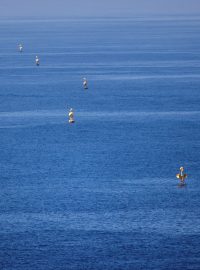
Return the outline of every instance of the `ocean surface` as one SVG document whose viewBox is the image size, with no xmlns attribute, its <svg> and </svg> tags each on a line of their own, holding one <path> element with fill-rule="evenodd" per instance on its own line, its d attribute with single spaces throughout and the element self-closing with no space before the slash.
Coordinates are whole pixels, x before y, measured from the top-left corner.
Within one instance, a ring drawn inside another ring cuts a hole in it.
<svg viewBox="0 0 200 270">
<path fill-rule="evenodd" d="M 0 270 L 165 270 L 200 270 L 200 30 L 200 17 L 139 18 L 116 18 L 49 20 L 0 20 Z M 175 176 L 183 165 L 188 175 L 186 186 L 180 187 Z M 75 124 L 68 124 L 68 110 L 74 108 Z M 83 90 L 82 77 L 88 78 L 89 90 Z M 19 54 L 17 46 L 23 42 L 24 52 Z M 40 57 L 40 67 L 35 66 L 35 55 Z"/>
</svg>

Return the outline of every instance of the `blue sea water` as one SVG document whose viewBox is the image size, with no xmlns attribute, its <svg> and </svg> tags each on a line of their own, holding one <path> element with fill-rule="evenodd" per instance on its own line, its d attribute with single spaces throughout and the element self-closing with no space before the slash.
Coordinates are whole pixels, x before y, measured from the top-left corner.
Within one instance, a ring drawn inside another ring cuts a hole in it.
<svg viewBox="0 0 200 270">
<path fill-rule="evenodd" d="M 0 20 L 0 161 L 0 270 L 63 270 L 67 269 L 82 270 L 194 270 L 200 269 L 200 167 L 200 46 L 200 18 L 175 17 L 166 18 L 94 19 L 42 20 Z M 181 188 L 175 176 L 180 166 L 184 166 L 188 174 L 187 185 Z M 68 125 L 68 110 L 74 108 L 76 124 Z M 86 92 L 82 87 L 82 77 L 88 77 L 89 88 Z M 16 46 L 23 42 L 25 52 L 19 53 Z M 36 68 L 34 59 L 37 54 L 42 65 Z"/>
</svg>

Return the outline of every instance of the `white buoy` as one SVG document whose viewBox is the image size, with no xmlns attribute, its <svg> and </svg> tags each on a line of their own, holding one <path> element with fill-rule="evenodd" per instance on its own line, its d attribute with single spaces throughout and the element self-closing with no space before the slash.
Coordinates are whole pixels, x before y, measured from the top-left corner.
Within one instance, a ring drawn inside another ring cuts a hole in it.
<svg viewBox="0 0 200 270">
<path fill-rule="evenodd" d="M 69 123 L 74 123 L 75 122 L 74 117 L 74 113 L 72 108 L 71 108 L 68 115 L 69 115 Z"/>
<path fill-rule="evenodd" d="M 24 51 L 23 50 L 23 46 L 24 45 L 20 44 L 18 46 L 20 52 Z"/>
<path fill-rule="evenodd" d="M 37 66 L 41 65 L 40 64 L 40 61 L 38 56 L 37 55 L 35 61 Z"/>
<path fill-rule="evenodd" d="M 88 89 L 88 83 L 86 78 L 83 78 L 83 85 L 84 89 Z"/>
</svg>

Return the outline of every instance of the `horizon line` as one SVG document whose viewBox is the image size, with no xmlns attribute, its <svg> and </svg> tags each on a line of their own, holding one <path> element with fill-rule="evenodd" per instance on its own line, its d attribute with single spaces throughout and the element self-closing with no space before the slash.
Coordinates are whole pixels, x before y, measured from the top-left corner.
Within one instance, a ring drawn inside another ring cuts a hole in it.
<svg viewBox="0 0 200 270">
<path fill-rule="evenodd" d="M 39 20 L 43 21 L 48 20 L 72 20 L 81 19 L 85 20 L 90 19 L 98 19 L 96 20 L 103 19 L 130 19 L 137 19 L 144 18 L 155 19 L 153 18 L 162 19 L 171 18 L 178 19 L 183 18 L 194 19 L 198 17 L 200 18 L 200 13 L 184 13 L 186 14 L 180 13 L 176 13 L 170 14 L 164 13 L 160 14 L 154 13 L 140 13 L 142 14 L 124 15 L 123 16 L 117 15 L 104 15 L 92 16 L 90 15 L 84 16 L 77 15 L 69 16 L 23 16 L 25 15 L 19 16 L 2 16 L 1 14 L 0 21 L 7 20 Z"/>
</svg>

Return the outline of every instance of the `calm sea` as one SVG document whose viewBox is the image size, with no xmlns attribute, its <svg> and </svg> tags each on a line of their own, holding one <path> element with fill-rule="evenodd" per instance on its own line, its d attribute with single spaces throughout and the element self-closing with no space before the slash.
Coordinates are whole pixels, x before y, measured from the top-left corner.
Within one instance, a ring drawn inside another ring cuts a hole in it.
<svg viewBox="0 0 200 270">
<path fill-rule="evenodd" d="M 0 20 L 0 239 L 0 270 L 167 270 L 196 270 L 200 268 L 200 124 L 200 18 L 166 17 L 160 18 L 104 19 L 34 20 Z M 181 189 L 175 176 L 180 166 L 184 166 L 188 174 L 187 185 Z M 76 124 L 68 125 L 68 112 L 70 108 L 74 109 Z M 82 77 L 88 78 L 89 90 L 82 90 Z M 17 47 L 20 42 L 24 44 L 24 52 L 19 54 Z M 36 68 L 34 59 L 37 54 L 42 65 Z"/>
</svg>

